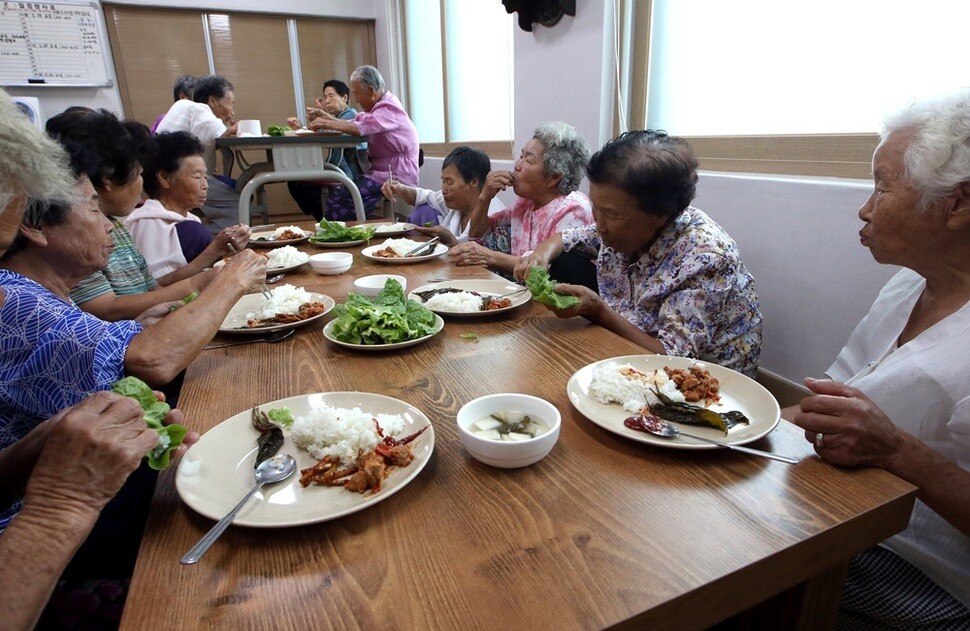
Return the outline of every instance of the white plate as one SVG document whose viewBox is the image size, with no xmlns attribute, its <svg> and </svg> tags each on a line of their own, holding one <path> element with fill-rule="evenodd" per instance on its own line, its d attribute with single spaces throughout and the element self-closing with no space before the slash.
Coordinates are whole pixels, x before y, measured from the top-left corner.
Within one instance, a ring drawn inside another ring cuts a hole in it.
<svg viewBox="0 0 970 631">
<path fill-rule="evenodd" d="M 375 228 L 375 237 L 385 238 L 401 236 L 418 228 L 415 224 L 403 222 L 386 222 L 384 223 L 380 223 L 366 224 L 370 227 Z M 396 225 L 404 226 L 402 228 L 388 231 L 380 231 L 381 227 Z"/>
<path fill-rule="evenodd" d="M 454 288 L 466 291 L 473 291 L 485 296 L 497 296 L 506 294 L 523 288 L 521 293 L 508 297 L 511 302 L 510 306 L 499 309 L 472 312 L 458 311 L 429 308 L 437 314 L 456 317 L 479 317 L 502 313 L 508 311 L 531 301 L 531 294 L 521 286 L 506 280 L 494 279 L 472 279 L 468 280 L 454 280 L 429 284 L 417 288 L 410 292 L 409 299 L 422 303 L 415 293 L 446 288 Z"/>
<path fill-rule="evenodd" d="M 287 240 L 276 239 L 275 231 L 252 232 L 248 246 L 265 248 L 270 247 L 278 247 L 286 245 L 294 245 L 305 242 L 314 233 L 302 230 L 304 237 L 296 239 L 285 239 Z M 259 238 L 263 238 L 267 240 L 258 241 Z"/>
<path fill-rule="evenodd" d="M 268 266 L 266 270 L 266 275 L 269 276 L 292 271 L 309 263 L 309 258 L 305 262 L 295 265 L 290 266 L 273 268 Z M 215 262 L 212 267 L 216 269 L 220 269 L 225 266 L 225 260 L 220 260 Z"/>
<path fill-rule="evenodd" d="M 383 244 L 374 245 L 364 248 L 361 252 L 363 256 L 369 259 L 380 263 L 393 264 L 407 264 L 420 262 L 434 259 L 442 255 L 447 252 L 449 248 L 440 243 L 436 243 L 433 253 L 427 255 L 405 258 L 401 257 L 395 258 L 386 258 L 374 256 L 373 253 L 384 248 Z"/>
<path fill-rule="evenodd" d="M 436 315 L 436 321 L 433 329 L 431 333 L 425 336 L 403 342 L 388 344 L 354 344 L 338 340 L 333 335 L 332 330 L 336 320 L 332 320 L 325 325 L 323 332 L 325 338 L 337 345 L 355 350 L 368 351 L 385 351 L 403 348 L 416 345 L 429 340 L 436 335 L 443 329 L 444 321 L 440 316 Z"/>
<path fill-rule="evenodd" d="M 752 442 L 770 433 L 780 421 L 780 409 L 778 403 L 766 389 L 752 379 L 725 367 L 688 358 L 659 355 L 633 355 L 604 360 L 587 365 L 573 374 L 567 385 L 567 394 L 574 407 L 589 420 L 609 431 L 635 441 L 666 447 L 686 449 L 718 449 L 715 445 L 704 444 L 686 437 L 664 438 L 625 427 L 622 421 L 633 415 L 618 403 L 602 404 L 590 395 L 589 388 L 594 369 L 605 363 L 629 364 L 640 370 L 650 371 L 668 366 L 672 368 L 687 368 L 697 364 L 719 380 L 721 401 L 709 408 L 718 412 L 741 410 L 751 422 L 747 425 L 736 425 L 727 436 L 717 429 L 679 424 L 674 426 L 704 437 L 736 445 Z"/>
<path fill-rule="evenodd" d="M 257 431 L 251 427 L 251 410 L 246 410 L 221 423 L 204 434 L 181 459 L 176 476 L 176 487 L 183 500 L 195 511 L 211 519 L 221 519 L 253 486 Z M 304 488 L 299 483 L 299 470 L 285 483 L 264 487 L 240 512 L 232 525 L 258 527 L 280 527 L 310 524 L 334 519 L 357 512 L 389 497 L 409 483 L 426 465 L 434 449 L 435 437 L 432 426 L 411 443 L 414 460 L 407 467 L 394 469 L 382 483 L 380 493 L 360 494 L 343 488 L 314 485 Z M 399 438 L 415 432 L 431 422 L 420 410 L 400 400 L 381 395 L 358 392 L 331 392 L 296 396 L 260 405 L 262 410 L 285 406 L 296 416 L 306 414 L 312 404 L 326 403 L 334 407 L 347 408 L 359 407 L 362 411 L 374 414 L 400 414 L 405 420 L 405 428 Z M 285 442 L 280 452 L 295 456 L 299 468 L 307 468 L 318 461 L 294 444 L 285 429 Z"/>
<path fill-rule="evenodd" d="M 251 312 L 266 299 L 261 293 L 244 295 L 230 310 L 220 327 L 219 332 L 224 333 L 255 335 L 302 327 L 325 316 L 335 305 L 335 300 L 327 295 L 310 292 L 311 301 L 322 302 L 325 306 L 325 312 L 298 322 L 259 327 L 246 327 L 246 314 Z"/>
</svg>

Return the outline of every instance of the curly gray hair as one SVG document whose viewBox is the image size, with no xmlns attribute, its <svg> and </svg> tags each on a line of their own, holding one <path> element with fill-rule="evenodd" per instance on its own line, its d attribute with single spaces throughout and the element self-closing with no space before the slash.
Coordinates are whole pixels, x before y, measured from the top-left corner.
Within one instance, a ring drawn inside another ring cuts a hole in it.
<svg viewBox="0 0 970 631">
<path fill-rule="evenodd" d="M 934 202 L 945 196 L 957 186 L 970 180 L 970 89 L 965 88 L 948 95 L 919 102 L 888 117 L 880 136 L 883 143 L 894 133 L 912 131 L 916 132 L 903 157 L 906 178 L 922 192 L 918 211 L 925 210 Z"/>
<path fill-rule="evenodd" d="M 386 90 L 385 82 L 380 72 L 375 67 L 368 65 L 362 65 L 357 68 L 351 73 L 350 82 L 358 81 L 366 86 L 371 87 L 379 93 L 384 93 Z"/>
<path fill-rule="evenodd" d="M 76 200 L 75 181 L 68 166 L 68 158 L 62 147 L 43 132 L 32 125 L 4 91 L 0 89 L 0 178 L 0 213 L 7 211 L 18 196 L 26 195 L 32 204 L 44 205 L 54 203 L 72 204 Z"/>
<path fill-rule="evenodd" d="M 557 188 L 565 196 L 577 190 L 585 173 L 585 169 L 590 157 L 590 151 L 585 139 L 573 126 L 561 121 L 551 121 L 540 124 L 536 129 L 533 137 L 544 146 L 543 166 L 545 175 L 562 175 Z"/>
</svg>

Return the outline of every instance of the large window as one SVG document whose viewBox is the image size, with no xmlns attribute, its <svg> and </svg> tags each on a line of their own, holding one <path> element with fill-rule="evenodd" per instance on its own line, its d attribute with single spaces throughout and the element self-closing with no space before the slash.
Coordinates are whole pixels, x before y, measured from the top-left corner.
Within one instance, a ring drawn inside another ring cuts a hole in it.
<svg viewBox="0 0 970 631">
<path fill-rule="evenodd" d="M 649 38 L 647 63 L 634 58 L 634 79 L 647 82 L 644 99 L 646 118 L 632 118 L 632 124 L 659 128 L 691 138 L 705 169 L 867 177 L 872 150 L 884 113 L 919 98 L 970 84 L 970 65 L 966 64 L 965 26 L 970 20 L 970 4 L 932 0 L 919 4 L 866 0 L 789 3 L 772 0 L 739 0 L 729 3 L 712 0 L 656 0 L 635 2 L 637 13 L 650 16 L 650 32 L 637 35 Z"/>
<path fill-rule="evenodd" d="M 403 8 L 409 112 L 417 127 L 422 146 L 428 155 L 444 155 L 457 144 L 470 144 L 481 148 L 495 158 L 511 158 L 512 118 L 512 19 L 499 2 L 460 0 L 404 0 Z"/>
</svg>

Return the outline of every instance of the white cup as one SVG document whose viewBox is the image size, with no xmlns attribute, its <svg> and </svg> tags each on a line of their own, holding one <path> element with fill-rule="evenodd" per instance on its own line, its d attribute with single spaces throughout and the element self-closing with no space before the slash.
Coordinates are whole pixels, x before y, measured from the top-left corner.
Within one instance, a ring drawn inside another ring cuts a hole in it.
<svg viewBox="0 0 970 631">
<path fill-rule="evenodd" d="M 237 137 L 254 136 L 258 136 L 262 135 L 261 128 L 261 124 L 259 120 L 239 120 L 237 128 Z"/>
</svg>

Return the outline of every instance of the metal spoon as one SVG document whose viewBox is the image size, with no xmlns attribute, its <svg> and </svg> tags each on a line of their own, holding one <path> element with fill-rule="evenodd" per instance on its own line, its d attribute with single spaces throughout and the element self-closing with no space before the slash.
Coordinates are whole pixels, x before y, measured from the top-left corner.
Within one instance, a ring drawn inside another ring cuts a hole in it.
<svg viewBox="0 0 970 631">
<path fill-rule="evenodd" d="M 682 431 L 676 428 L 665 420 L 654 417 L 648 422 L 644 422 L 641 426 L 647 431 L 655 435 L 665 438 L 672 438 L 678 435 L 685 436 L 703 442 L 745 453 L 775 460 L 791 464 L 797 464 L 799 460 L 785 456 L 775 454 L 768 452 L 706 438 Z"/>
<path fill-rule="evenodd" d="M 296 460 L 289 454 L 279 454 L 262 462 L 256 469 L 255 474 L 256 484 L 246 496 L 223 518 L 212 527 L 180 560 L 181 564 L 191 564 L 196 563 L 233 521 L 236 515 L 248 501 L 263 485 L 281 482 L 291 476 L 296 469 Z"/>
<path fill-rule="evenodd" d="M 239 341 L 216 344 L 211 344 L 204 347 L 203 350 L 207 350 L 257 342 L 276 343 L 292 335 L 296 329 L 289 329 L 287 330 L 275 331 L 263 337 L 251 338 Z"/>
</svg>

